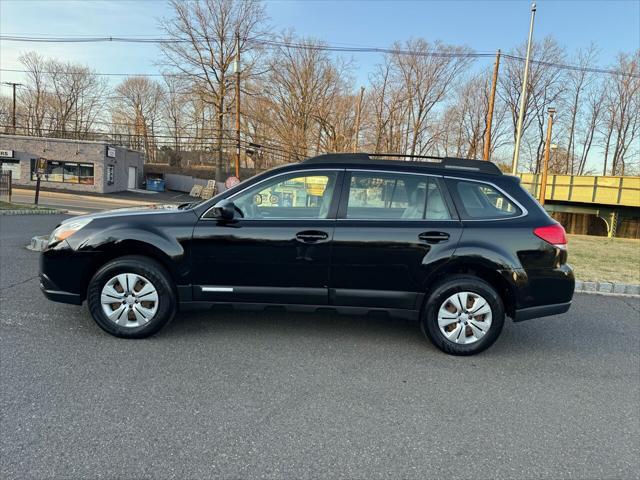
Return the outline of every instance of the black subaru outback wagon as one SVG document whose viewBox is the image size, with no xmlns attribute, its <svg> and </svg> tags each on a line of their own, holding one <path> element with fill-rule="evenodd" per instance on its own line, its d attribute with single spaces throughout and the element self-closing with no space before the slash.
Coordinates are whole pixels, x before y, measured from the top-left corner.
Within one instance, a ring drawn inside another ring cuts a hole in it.
<svg viewBox="0 0 640 480">
<path fill-rule="evenodd" d="M 522 187 L 517 178 L 505 175 L 491 162 L 447 158 L 428 161 L 388 160 L 365 154 L 329 154 L 272 170 L 252 178 L 205 202 L 118 210 L 70 218 L 56 228 L 41 256 L 41 289 L 50 300 L 78 304 L 86 300 L 92 316 L 101 328 L 118 337 L 141 338 L 154 334 L 172 319 L 178 308 L 226 306 L 256 309 L 278 306 L 297 311 L 332 311 L 350 314 L 378 312 L 418 320 L 424 334 L 443 352 L 462 355 L 477 353 L 490 346 L 499 336 L 506 316 L 518 321 L 566 312 L 570 307 L 575 281 L 567 260 L 565 232 Z"/>
</svg>

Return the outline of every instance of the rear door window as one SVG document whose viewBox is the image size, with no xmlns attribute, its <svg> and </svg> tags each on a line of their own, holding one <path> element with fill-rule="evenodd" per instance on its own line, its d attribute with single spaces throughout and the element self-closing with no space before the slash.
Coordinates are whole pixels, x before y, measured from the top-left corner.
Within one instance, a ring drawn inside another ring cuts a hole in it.
<svg viewBox="0 0 640 480">
<path fill-rule="evenodd" d="M 449 220 L 451 217 L 436 178 L 423 175 L 377 172 L 364 172 L 354 171 L 351 175 L 346 212 L 346 219 L 377 220 Z"/>
<path fill-rule="evenodd" d="M 455 181 L 455 190 L 462 208 L 461 214 L 464 219 L 493 219 L 515 217 L 519 216 L 523 213 L 520 208 L 504 194 L 496 188 L 488 184 L 477 182 Z"/>
</svg>

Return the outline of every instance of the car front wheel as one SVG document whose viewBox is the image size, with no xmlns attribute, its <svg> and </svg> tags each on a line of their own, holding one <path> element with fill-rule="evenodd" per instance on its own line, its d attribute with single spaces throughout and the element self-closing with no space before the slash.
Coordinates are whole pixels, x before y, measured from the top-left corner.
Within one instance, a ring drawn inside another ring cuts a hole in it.
<svg viewBox="0 0 640 480">
<path fill-rule="evenodd" d="M 154 260 L 138 256 L 128 256 L 116 259 L 108 263 L 98 270 L 89 284 L 87 299 L 90 312 L 93 318 L 102 329 L 115 336 L 125 338 L 144 338 L 155 334 L 174 317 L 176 309 L 176 300 L 170 279 L 164 268 Z"/>
<path fill-rule="evenodd" d="M 505 317 L 503 303 L 498 293 L 490 284 L 479 278 L 470 276 L 454 276 L 435 286 L 430 294 L 423 312 L 421 323 L 423 333 L 430 339 L 432 343 L 444 352 L 455 355 L 470 355 L 481 352 L 493 344 L 500 334 L 504 324 Z"/>
</svg>

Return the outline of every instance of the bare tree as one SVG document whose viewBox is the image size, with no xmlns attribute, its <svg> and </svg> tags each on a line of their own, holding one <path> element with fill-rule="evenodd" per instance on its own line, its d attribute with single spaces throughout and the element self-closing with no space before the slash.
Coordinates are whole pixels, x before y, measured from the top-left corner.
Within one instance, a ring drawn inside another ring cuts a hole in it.
<svg viewBox="0 0 640 480">
<path fill-rule="evenodd" d="M 293 36 L 288 34 L 282 37 L 282 41 L 272 57 L 268 75 L 264 85 L 264 95 L 268 98 L 272 121 L 272 130 L 276 137 L 283 145 L 293 160 L 298 160 L 308 155 L 311 151 L 311 147 L 325 142 L 337 142 L 336 121 L 331 118 L 335 112 L 333 102 L 350 89 L 348 84 L 350 64 L 340 61 L 333 61 L 326 52 L 314 47 L 322 46 L 320 42 L 305 39 L 297 40 L 293 46 Z M 298 48 L 294 45 L 301 45 L 305 48 Z"/>
<path fill-rule="evenodd" d="M 21 61 L 27 72 L 26 88 L 22 90 L 19 96 L 20 123 L 25 132 L 35 135 L 63 136 L 77 138 L 86 138 L 95 127 L 95 123 L 104 112 L 107 83 L 92 70 L 85 66 L 45 58 L 33 52 L 20 56 Z"/>
<path fill-rule="evenodd" d="M 407 109 L 407 94 L 394 82 L 394 67 L 389 56 L 386 56 L 383 64 L 378 65 L 375 71 L 370 77 L 371 87 L 367 102 L 370 106 L 370 128 L 368 138 L 369 143 L 373 146 L 373 151 L 377 153 L 386 152 L 398 152 L 402 150 L 403 132 L 405 124 L 402 119 Z"/>
<path fill-rule="evenodd" d="M 553 38 L 547 37 L 540 42 L 535 42 L 532 46 L 532 61 L 530 68 L 522 132 L 523 140 L 533 142 L 532 148 L 528 149 L 532 153 L 528 156 L 531 170 L 535 172 L 539 171 L 539 165 L 542 152 L 544 148 L 544 126 L 546 122 L 546 109 L 558 100 L 564 89 L 561 70 L 553 65 L 562 62 L 564 58 L 564 51 Z M 513 56 L 505 55 L 505 59 L 501 67 L 501 73 L 498 86 L 498 95 L 506 104 L 511 115 L 513 137 L 515 142 L 516 129 L 523 78 L 524 67 L 522 62 Z M 523 57 L 526 49 L 526 44 L 522 44 L 514 50 L 514 56 Z M 527 138 L 526 135 L 534 121 L 537 127 L 535 134 Z"/>
<path fill-rule="evenodd" d="M 143 148 L 147 155 L 147 160 L 153 162 L 156 156 L 156 149 L 155 140 L 161 106 L 164 100 L 164 92 L 160 84 L 146 77 L 129 77 L 116 87 L 116 99 L 112 114 L 114 133 L 124 135 L 128 138 L 128 144 L 136 148 Z"/>
<path fill-rule="evenodd" d="M 34 52 L 30 52 L 25 54 L 21 55 L 20 60 L 26 71 L 25 75 L 26 79 L 26 89 L 21 92 L 20 97 L 20 102 L 25 108 L 27 117 L 23 119 L 26 133 L 39 136 L 43 136 L 44 119 L 47 111 L 46 104 L 46 94 L 45 87 L 46 83 L 45 74 L 46 76 L 47 61 L 40 55 Z"/>
<path fill-rule="evenodd" d="M 230 110 L 228 102 L 232 83 L 231 69 L 236 53 L 236 31 L 240 36 L 240 49 L 244 55 L 250 54 L 256 38 L 262 34 L 262 25 L 266 17 L 263 5 L 259 2 L 252 0 L 197 0 L 186 2 L 171 0 L 175 17 L 163 21 L 161 27 L 173 41 L 161 44 L 161 48 L 164 54 L 164 63 L 172 70 L 183 73 L 193 84 L 194 89 L 202 101 L 214 106 L 216 113 L 216 143 L 217 147 L 216 178 L 222 178 L 223 160 L 223 140 L 225 136 L 225 116 Z"/>
<path fill-rule="evenodd" d="M 581 145 L 582 145 L 577 172 L 578 176 L 584 174 L 586 167 L 589 154 L 594 142 L 595 136 L 602 122 L 605 99 L 605 91 L 603 87 L 604 82 L 592 82 L 590 87 L 587 91 L 586 106 L 584 109 L 584 125 L 582 129 L 582 138 Z M 576 146 L 578 141 L 576 138 Z"/>
<path fill-rule="evenodd" d="M 440 131 L 437 142 L 437 151 L 445 154 L 459 157 L 476 158 L 480 157 L 484 148 L 485 135 L 487 127 L 486 114 L 489 104 L 489 96 L 491 71 L 487 70 L 473 76 L 456 90 L 454 101 L 439 121 Z M 498 99 L 494 109 L 494 116 L 492 124 L 492 138 L 491 153 L 503 146 L 508 133 L 506 127 L 507 110 L 505 104 Z"/>
<path fill-rule="evenodd" d="M 617 103 L 615 107 L 611 106 L 609 111 L 612 116 L 613 134 L 615 139 L 612 163 L 612 175 L 624 175 L 625 171 L 627 155 L 631 146 L 638 137 L 640 133 L 640 49 L 633 54 L 620 54 L 618 58 L 617 70 L 626 73 L 626 76 L 620 75 L 613 75 L 611 85 L 612 91 L 611 100 Z"/>
<path fill-rule="evenodd" d="M 567 93 L 570 98 L 568 104 L 568 116 L 569 120 L 568 131 L 568 145 L 566 151 L 566 162 L 565 173 L 569 173 L 573 175 L 577 167 L 579 171 L 582 164 L 582 158 L 576 159 L 575 153 L 576 142 L 575 139 L 576 130 L 579 126 L 582 110 L 585 103 L 581 101 L 584 93 L 594 79 L 594 75 L 588 72 L 586 68 L 592 64 L 595 60 L 597 51 L 595 45 L 591 44 L 587 49 L 582 49 L 578 50 L 574 64 L 580 68 L 578 69 L 569 71 L 567 75 Z"/>
<path fill-rule="evenodd" d="M 398 83 L 402 86 L 407 95 L 408 108 L 405 120 L 407 124 L 407 143 L 405 147 L 407 152 L 412 155 L 425 153 L 433 143 L 434 136 L 429 134 L 429 125 L 436 108 L 455 87 L 461 74 L 470 64 L 472 59 L 464 54 L 470 52 L 467 48 L 442 44 L 438 42 L 431 44 L 422 39 L 414 39 L 406 42 L 405 48 L 414 54 L 408 55 L 393 53 L 392 59 Z M 394 44 L 392 48 L 396 50 L 400 50 L 400 44 Z"/>
<path fill-rule="evenodd" d="M 386 56 L 383 63 L 377 66 L 376 70 L 370 78 L 372 92 L 368 95 L 370 131 L 365 135 L 375 151 L 404 152 L 413 155 L 425 154 L 443 147 L 450 148 L 450 128 L 442 126 L 442 109 L 449 95 L 455 91 L 463 72 L 467 69 L 471 62 L 467 48 L 447 45 L 437 42 L 431 44 L 422 39 L 413 39 L 403 45 L 396 43 L 391 47 L 395 52 Z M 448 138 L 443 143 L 443 135 Z"/>
<path fill-rule="evenodd" d="M 162 100 L 162 117 L 167 130 L 173 141 L 173 147 L 177 153 L 182 149 L 182 138 L 189 137 L 193 134 L 188 128 L 188 98 L 190 97 L 189 84 L 184 78 L 173 75 L 164 75 L 164 94 Z"/>
<path fill-rule="evenodd" d="M 3 133 L 12 133 L 12 99 L 10 96 L 2 95 L 0 97 L 0 125 Z"/>
</svg>

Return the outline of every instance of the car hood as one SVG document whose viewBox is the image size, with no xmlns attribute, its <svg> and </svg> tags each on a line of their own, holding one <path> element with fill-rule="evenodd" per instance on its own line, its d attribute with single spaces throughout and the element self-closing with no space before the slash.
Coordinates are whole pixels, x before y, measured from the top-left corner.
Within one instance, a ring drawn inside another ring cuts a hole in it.
<svg viewBox="0 0 640 480">
<path fill-rule="evenodd" d="M 81 219 L 116 218 L 114 217 L 141 215 L 155 214 L 172 213 L 179 211 L 179 204 L 154 204 L 154 205 L 130 207 L 116 209 L 92 213 L 74 217 L 64 220 L 62 224 Z"/>
</svg>

